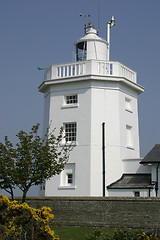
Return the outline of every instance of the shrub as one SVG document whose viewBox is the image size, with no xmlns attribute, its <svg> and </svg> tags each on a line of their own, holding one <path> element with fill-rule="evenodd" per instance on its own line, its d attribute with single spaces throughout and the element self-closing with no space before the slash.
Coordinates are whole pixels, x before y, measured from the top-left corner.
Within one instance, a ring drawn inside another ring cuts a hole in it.
<svg viewBox="0 0 160 240">
<path fill-rule="evenodd" d="M 105 239 L 101 230 L 102 229 L 95 228 L 91 234 L 92 235 L 86 236 L 86 240 L 101 240 Z"/>
<path fill-rule="evenodd" d="M 147 235 L 147 234 L 143 232 L 140 234 L 139 233 L 138 240 L 160 240 L 160 237 L 157 236 L 156 231 L 156 230 L 148 236 Z"/>
<path fill-rule="evenodd" d="M 132 231 L 125 229 L 117 229 L 113 230 L 112 234 L 108 234 L 104 232 L 106 231 L 102 229 L 94 229 L 94 230 L 91 234 L 90 236 L 86 236 L 86 240 L 137 240 L 138 234 L 139 233 L 133 233 Z"/>
<path fill-rule="evenodd" d="M 91 236 L 86 236 L 86 240 L 160 240 L 160 237 L 157 236 L 157 232 L 156 230 L 148 236 L 147 235 L 147 234 L 141 231 L 135 232 L 132 231 L 127 229 L 115 229 L 112 234 L 113 235 L 108 235 L 104 233 L 104 230 L 96 228 L 95 228 L 91 234 L 89 235 Z"/>
<path fill-rule="evenodd" d="M 113 234 L 113 235 L 112 239 L 117 240 L 121 240 L 119 239 L 124 240 L 135 240 L 137 239 L 137 235 L 139 234 L 134 233 L 129 230 L 125 229 L 116 229 Z"/>
<path fill-rule="evenodd" d="M 28 204 L 24 203 L 20 204 L 19 205 L 17 201 L 14 201 L 10 202 L 8 198 L 3 196 L 4 195 L 0 195 L 0 236 L 2 240 L 5 235 L 7 239 L 7 240 L 14 239 L 18 240 L 19 239 L 23 236 L 27 238 L 26 236 L 30 236 L 31 239 L 38 240 L 49 240 L 60 239 L 56 237 L 55 236 L 54 231 L 50 229 L 49 224 L 48 226 L 48 221 L 54 217 L 54 215 L 50 213 L 51 209 L 47 207 L 42 207 L 41 209 L 37 209 L 29 207 Z"/>
</svg>

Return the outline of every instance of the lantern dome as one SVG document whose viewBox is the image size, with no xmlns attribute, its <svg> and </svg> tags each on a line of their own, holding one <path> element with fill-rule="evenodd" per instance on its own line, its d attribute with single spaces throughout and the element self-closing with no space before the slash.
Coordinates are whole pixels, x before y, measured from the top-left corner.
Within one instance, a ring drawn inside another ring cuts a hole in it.
<svg viewBox="0 0 160 240">
<path fill-rule="evenodd" d="M 75 57 L 76 61 L 82 61 L 95 59 L 96 60 L 102 60 L 106 61 L 107 59 L 107 41 L 101 38 L 97 35 L 97 32 L 92 26 L 86 30 L 86 35 L 79 40 L 74 43 L 76 48 L 76 55 Z"/>
</svg>

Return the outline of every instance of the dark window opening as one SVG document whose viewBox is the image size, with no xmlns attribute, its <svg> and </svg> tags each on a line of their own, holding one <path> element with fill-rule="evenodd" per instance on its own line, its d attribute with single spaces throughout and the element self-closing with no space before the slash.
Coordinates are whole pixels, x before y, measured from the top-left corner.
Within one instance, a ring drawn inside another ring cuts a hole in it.
<svg viewBox="0 0 160 240">
<path fill-rule="evenodd" d="M 77 127 L 76 123 L 68 123 L 70 124 L 65 124 L 65 136 L 66 142 L 76 142 L 76 135 Z"/>
<path fill-rule="evenodd" d="M 140 193 L 141 192 L 137 191 L 135 192 L 134 193 L 135 198 L 136 197 L 140 197 Z"/>
<path fill-rule="evenodd" d="M 72 184 L 73 182 L 73 175 L 72 174 L 68 174 L 68 184 Z"/>
<path fill-rule="evenodd" d="M 87 56 L 87 42 L 81 42 L 77 44 L 76 47 L 76 61 L 85 61 Z"/>
</svg>

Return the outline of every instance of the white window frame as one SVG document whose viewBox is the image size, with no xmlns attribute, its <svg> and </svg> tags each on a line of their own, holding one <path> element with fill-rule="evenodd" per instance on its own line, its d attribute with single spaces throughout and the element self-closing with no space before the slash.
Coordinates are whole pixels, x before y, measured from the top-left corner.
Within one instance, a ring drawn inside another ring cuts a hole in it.
<svg viewBox="0 0 160 240">
<path fill-rule="evenodd" d="M 78 102 L 78 95 L 76 94 L 72 95 L 66 95 L 65 98 L 65 104 L 68 104 L 66 105 L 71 104 L 77 104 Z"/>
<path fill-rule="evenodd" d="M 129 125 L 126 125 L 126 142 L 127 148 L 132 149 L 134 149 L 133 144 L 133 127 Z"/>
<path fill-rule="evenodd" d="M 62 108 L 75 108 L 79 106 L 78 101 L 78 94 L 71 94 L 67 95 L 64 95 L 63 104 Z"/>
<path fill-rule="evenodd" d="M 131 113 L 133 112 L 132 107 L 132 102 L 131 98 L 127 97 L 125 97 L 125 110 Z"/>
<path fill-rule="evenodd" d="M 63 171 L 61 172 L 60 177 L 60 184 L 59 189 L 74 189 L 76 188 L 75 181 L 75 163 L 67 163 L 65 166 Z M 69 180 L 69 176 L 70 174 L 71 178 Z M 68 181 L 71 180 L 71 182 Z"/>
<path fill-rule="evenodd" d="M 64 140 L 65 143 L 70 143 L 68 144 L 73 143 L 75 143 L 73 144 L 77 143 L 77 122 L 67 122 L 63 124 L 64 128 L 64 137 L 65 135 Z"/>
</svg>

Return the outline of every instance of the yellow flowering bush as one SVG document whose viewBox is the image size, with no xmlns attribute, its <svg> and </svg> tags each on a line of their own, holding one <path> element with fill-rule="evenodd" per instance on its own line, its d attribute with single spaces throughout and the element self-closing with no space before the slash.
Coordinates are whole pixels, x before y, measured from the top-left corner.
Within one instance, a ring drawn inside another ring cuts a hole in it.
<svg viewBox="0 0 160 240">
<path fill-rule="evenodd" d="M 50 229 L 49 225 L 47 225 L 48 221 L 54 217 L 54 216 L 55 215 L 51 214 L 51 209 L 48 207 L 42 207 L 41 209 L 37 209 L 29 207 L 27 203 L 24 203 L 20 204 L 16 201 L 14 201 L 10 202 L 8 198 L 3 196 L 4 195 L 0 195 L 0 239 L 3 239 L 4 235 L 5 237 L 6 235 L 7 239 L 17 239 L 15 240 L 21 239 L 22 236 L 30 236 L 35 240 L 55 240 L 59 239 L 59 238 L 55 236 L 54 231 Z"/>
<path fill-rule="evenodd" d="M 143 232 L 139 235 L 138 240 L 159 240 L 160 238 L 160 237 L 157 236 L 156 231 L 154 232 L 150 235 L 148 236 Z"/>
<path fill-rule="evenodd" d="M 155 230 L 152 234 L 152 231 L 150 231 L 147 233 L 151 232 L 150 236 L 147 236 L 147 234 L 141 231 L 133 231 L 129 229 L 121 229 L 121 228 L 113 230 L 112 234 L 111 235 L 107 233 L 101 229 L 95 228 L 93 232 L 88 236 L 86 236 L 86 240 L 160 240 L 160 237 L 157 236 L 157 231 Z"/>
</svg>

